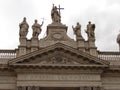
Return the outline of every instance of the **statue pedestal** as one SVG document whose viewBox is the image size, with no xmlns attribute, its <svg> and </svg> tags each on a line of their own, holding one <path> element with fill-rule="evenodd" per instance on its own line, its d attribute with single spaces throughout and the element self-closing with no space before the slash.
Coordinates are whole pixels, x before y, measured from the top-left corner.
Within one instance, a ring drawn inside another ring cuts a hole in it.
<svg viewBox="0 0 120 90">
<path fill-rule="evenodd" d="M 39 45 L 39 41 L 38 38 L 32 38 L 31 41 L 31 52 L 38 50 Z"/>
<path fill-rule="evenodd" d="M 26 47 L 19 46 L 19 51 L 17 56 L 25 55 L 26 53 Z"/>
<path fill-rule="evenodd" d="M 89 46 L 92 47 L 96 47 L 95 44 L 95 38 L 89 38 L 88 43 L 89 41 Z"/>
<path fill-rule="evenodd" d="M 27 40 L 27 38 L 19 38 L 20 43 L 19 47 L 18 56 L 25 55 L 26 53 Z"/>
<path fill-rule="evenodd" d="M 79 50 L 84 51 L 85 51 L 85 40 L 81 37 L 77 37 L 76 35 L 77 42 L 77 46 Z"/>
<path fill-rule="evenodd" d="M 64 40 L 68 38 L 67 35 L 67 26 L 64 25 L 60 23 L 53 23 L 47 26 L 47 37 L 45 37 L 49 40 L 56 40 L 54 41 L 59 40 Z"/>
<path fill-rule="evenodd" d="M 49 46 L 57 43 L 61 43 L 72 47 L 76 48 L 76 42 L 67 35 L 67 29 L 68 27 L 67 26 L 60 23 L 58 23 L 54 22 L 54 23 L 48 25 L 47 28 L 47 33 L 46 37 L 40 40 L 39 43 L 39 48 L 41 48 Z"/>
<path fill-rule="evenodd" d="M 92 55 L 95 56 L 99 55 L 97 53 L 97 47 L 95 45 L 95 38 L 89 38 L 88 42 L 89 44 L 90 51 L 88 52 Z"/>
<path fill-rule="evenodd" d="M 19 38 L 20 46 L 26 46 L 27 44 L 27 38 Z"/>
</svg>

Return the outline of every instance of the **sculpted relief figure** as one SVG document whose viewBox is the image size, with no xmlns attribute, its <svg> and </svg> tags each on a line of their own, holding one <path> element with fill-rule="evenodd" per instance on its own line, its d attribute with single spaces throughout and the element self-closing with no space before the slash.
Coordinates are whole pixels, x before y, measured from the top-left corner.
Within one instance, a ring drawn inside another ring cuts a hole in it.
<svg viewBox="0 0 120 90">
<path fill-rule="evenodd" d="M 95 31 L 95 24 L 91 24 L 90 20 L 88 23 L 86 32 L 88 36 L 88 38 L 95 38 L 94 29 Z"/>
<path fill-rule="evenodd" d="M 51 11 L 51 17 L 53 22 L 59 22 L 60 24 L 61 18 L 60 13 L 58 11 L 56 6 L 54 6 L 54 3 Z"/>
<path fill-rule="evenodd" d="M 73 26 L 72 26 L 74 33 L 77 37 L 82 37 L 81 34 L 81 26 L 78 21 L 75 27 Z"/>
<path fill-rule="evenodd" d="M 20 37 L 22 37 L 26 38 L 28 31 L 29 26 L 27 22 L 26 23 L 26 18 L 24 16 L 23 20 L 24 21 L 19 24 L 20 29 L 19 33 Z"/>
<path fill-rule="evenodd" d="M 38 38 L 39 34 L 40 34 L 42 29 L 41 28 L 43 24 L 43 21 L 41 25 L 39 24 L 38 23 L 36 19 L 35 22 L 32 26 L 33 32 L 32 37 L 34 38 Z"/>
</svg>

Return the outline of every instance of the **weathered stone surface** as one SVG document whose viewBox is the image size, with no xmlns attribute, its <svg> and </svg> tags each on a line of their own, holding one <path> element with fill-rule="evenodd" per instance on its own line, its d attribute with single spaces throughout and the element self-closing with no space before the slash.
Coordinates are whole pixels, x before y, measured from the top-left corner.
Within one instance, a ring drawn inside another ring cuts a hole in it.
<svg viewBox="0 0 120 90">
<path fill-rule="evenodd" d="M 60 10 L 64 8 L 57 8 L 54 4 L 52 8 L 51 15 L 52 23 L 47 26 L 46 37 L 42 38 L 40 41 L 38 37 L 41 32 L 41 27 L 43 23 L 41 25 L 37 23 L 37 20 L 32 27 L 33 31 L 32 37 L 31 39 L 27 39 L 27 35 L 29 26 L 26 21 L 26 18 L 24 18 L 22 23 L 20 23 L 20 30 L 19 34 L 20 38 L 19 37 L 20 44 L 17 49 L 13 50 L 0 50 L 0 90 L 120 90 L 120 53 L 118 52 L 104 52 L 98 51 L 96 46 L 95 43 L 95 34 L 94 32 L 95 28 L 95 24 L 91 24 L 91 22 L 87 25 L 87 29 L 86 32 L 88 36 L 88 40 L 84 40 L 81 33 L 81 26 L 78 22 L 77 25 L 72 27 L 74 32 L 76 36 L 76 40 L 72 39 L 67 35 L 68 27 L 65 25 L 61 23 L 61 19 Z M 119 37 L 117 40 L 119 44 Z"/>
</svg>

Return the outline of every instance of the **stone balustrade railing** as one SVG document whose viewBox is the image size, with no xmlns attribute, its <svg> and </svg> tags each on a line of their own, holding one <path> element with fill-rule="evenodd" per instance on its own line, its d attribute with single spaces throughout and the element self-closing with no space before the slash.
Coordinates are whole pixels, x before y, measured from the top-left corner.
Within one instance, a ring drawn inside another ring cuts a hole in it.
<svg viewBox="0 0 120 90">
<path fill-rule="evenodd" d="M 98 56 L 100 59 L 107 60 L 120 60 L 120 52 L 98 52 Z"/>
<path fill-rule="evenodd" d="M 9 59 L 16 58 L 16 50 L 0 50 L 0 59 Z"/>
<path fill-rule="evenodd" d="M 105 60 L 120 60 L 120 52 L 98 52 L 98 58 Z M 9 59 L 16 58 L 16 50 L 0 50 L 0 59 Z"/>
</svg>

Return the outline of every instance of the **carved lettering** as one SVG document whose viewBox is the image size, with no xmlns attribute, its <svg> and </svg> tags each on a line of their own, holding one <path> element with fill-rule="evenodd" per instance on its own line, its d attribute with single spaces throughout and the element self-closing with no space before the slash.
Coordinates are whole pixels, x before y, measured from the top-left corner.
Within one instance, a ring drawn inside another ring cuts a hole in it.
<svg viewBox="0 0 120 90">
<path fill-rule="evenodd" d="M 36 75 L 38 74 L 33 74 L 27 75 L 29 74 L 25 75 L 18 75 L 18 80 L 77 80 L 75 81 L 82 80 L 100 80 L 100 76 L 98 75 L 54 75 L 40 74 Z"/>
<path fill-rule="evenodd" d="M 8 76 L 4 77 L 5 76 L 1 77 L 0 78 L 0 84 L 1 82 L 4 83 L 2 82 L 6 83 L 6 82 L 10 83 L 11 81 L 11 83 L 15 82 L 16 78 L 17 77 L 6 77 Z"/>
</svg>

